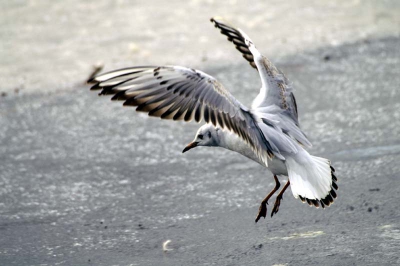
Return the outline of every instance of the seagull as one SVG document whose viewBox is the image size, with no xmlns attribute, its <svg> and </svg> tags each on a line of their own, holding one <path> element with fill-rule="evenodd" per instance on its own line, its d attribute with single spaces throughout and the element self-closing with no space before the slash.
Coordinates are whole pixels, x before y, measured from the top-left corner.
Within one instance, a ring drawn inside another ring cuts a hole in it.
<svg viewBox="0 0 400 266">
<path fill-rule="evenodd" d="M 268 200 L 280 189 L 279 177 L 286 176 L 288 180 L 276 197 L 271 213 L 271 217 L 278 212 L 284 192 L 290 185 L 293 196 L 312 206 L 324 208 L 331 205 L 337 196 L 336 191 L 338 187 L 334 169 L 328 159 L 312 156 L 305 150 L 312 145 L 301 129 L 298 119 L 297 107 L 292 85 L 283 73 L 258 51 L 252 40 L 240 29 L 232 26 L 221 18 L 211 18 L 211 22 L 219 29 L 258 73 L 262 84 L 259 93 L 249 108 L 240 103 L 224 86 L 213 77 L 199 70 L 178 66 L 138 66 L 120 69 L 98 75 L 88 80 L 88 84 L 93 84 L 90 90 L 101 90 L 100 95 L 113 95 L 112 100 L 124 101 L 123 106 L 136 106 L 136 111 L 145 112 L 149 115 L 171 120 L 188 122 L 194 120 L 199 123 L 204 120 L 205 124 L 199 128 L 193 141 L 184 148 L 183 153 L 198 146 L 221 147 L 241 154 L 267 168 L 273 175 L 275 186 L 261 202 L 255 222 L 258 222 L 261 217 L 266 217 Z"/>
</svg>

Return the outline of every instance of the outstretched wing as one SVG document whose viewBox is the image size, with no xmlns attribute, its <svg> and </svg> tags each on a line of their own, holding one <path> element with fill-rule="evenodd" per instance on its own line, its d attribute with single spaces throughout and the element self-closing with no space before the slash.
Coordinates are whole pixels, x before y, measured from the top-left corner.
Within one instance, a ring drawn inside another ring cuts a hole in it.
<svg viewBox="0 0 400 266">
<path fill-rule="evenodd" d="M 296 102 L 292 92 L 293 90 L 288 80 L 281 71 L 276 68 L 268 59 L 261 55 L 249 37 L 241 30 L 235 28 L 219 18 L 211 18 L 211 22 L 213 22 L 216 27 L 220 29 L 222 34 L 226 35 L 229 41 L 233 42 L 235 46 L 242 54 L 245 59 L 249 62 L 252 67 L 256 68 L 259 72 L 262 80 L 263 88 L 267 93 L 261 93 L 257 99 L 256 97 L 254 109 L 258 107 L 265 107 L 269 105 L 276 105 L 285 110 L 288 110 L 297 124 L 298 122 L 298 118 Z"/>
<path fill-rule="evenodd" d="M 210 21 L 214 24 L 216 28 L 219 28 L 222 34 L 226 36 L 228 40 L 232 42 L 235 46 L 237 50 L 241 52 L 243 56 L 249 63 L 252 67 L 257 69 L 257 67 L 254 61 L 254 58 L 248 47 L 245 42 L 245 39 L 241 32 L 237 29 L 230 25 L 226 22 L 219 18 L 214 17 L 216 18 L 211 18 Z"/>
<path fill-rule="evenodd" d="M 253 114 L 237 100 L 214 78 L 198 70 L 175 66 L 143 66 L 117 70 L 102 74 L 91 79 L 88 83 L 95 83 L 91 90 L 101 90 L 100 95 L 114 95 L 111 100 L 123 100 L 125 106 L 137 106 L 136 110 L 146 112 L 150 115 L 166 119 L 190 121 L 194 119 L 197 123 L 203 119 L 208 123 L 232 131 L 249 144 L 260 158 L 264 161 L 273 154 L 270 144 L 265 139 L 253 118 Z"/>
<path fill-rule="evenodd" d="M 257 69 L 261 77 L 262 87 L 258 95 L 253 102 L 252 107 L 254 113 L 259 114 L 262 118 L 266 118 L 270 114 L 279 115 L 280 125 L 283 131 L 307 147 L 311 145 L 304 133 L 300 130 L 299 125 L 297 107 L 292 85 L 282 72 L 277 68 L 265 57 L 258 51 L 250 38 L 241 30 L 233 27 L 220 19 L 212 18 L 211 20 L 217 28 L 221 29 L 221 33 L 227 36 L 229 41 L 232 41 L 243 56 L 251 65 Z"/>
</svg>

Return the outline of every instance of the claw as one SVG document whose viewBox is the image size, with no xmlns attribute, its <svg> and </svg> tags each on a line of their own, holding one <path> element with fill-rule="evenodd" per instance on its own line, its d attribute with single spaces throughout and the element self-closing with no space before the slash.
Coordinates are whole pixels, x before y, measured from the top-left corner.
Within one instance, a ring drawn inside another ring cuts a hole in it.
<svg viewBox="0 0 400 266">
<path fill-rule="evenodd" d="M 256 224 L 258 222 L 261 217 L 265 217 L 263 218 L 265 219 L 267 212 L 266 204 L 261 203 L 260 207 L 259 208 L 259 212 L 255 220 Z"/>
<path fill-rule="evenodd" d="M 272 211 L 271 213 L 271 217 L 272 219 L 273 215 L 278 213 L 280 205 L 280 203 L 282 199 L 281 197 L 277 197 Z"/>
</svg>

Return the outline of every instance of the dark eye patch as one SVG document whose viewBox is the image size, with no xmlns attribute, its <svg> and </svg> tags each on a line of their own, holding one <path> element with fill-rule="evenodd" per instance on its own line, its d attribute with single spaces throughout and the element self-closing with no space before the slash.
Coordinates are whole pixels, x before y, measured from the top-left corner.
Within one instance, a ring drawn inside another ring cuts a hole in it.
<svg viewBox="0 0 400 266">
<path fill-rule="evenodd" d="M 203 139 L 203 135 L 201 134 L 199 135 L 198 136 L 199 139 Z"/>
<path fill-rule="evenodd" d="M 208 137 L 211 138 L 211 133 L 212 132 L 208 131 Z"/>
</svg>

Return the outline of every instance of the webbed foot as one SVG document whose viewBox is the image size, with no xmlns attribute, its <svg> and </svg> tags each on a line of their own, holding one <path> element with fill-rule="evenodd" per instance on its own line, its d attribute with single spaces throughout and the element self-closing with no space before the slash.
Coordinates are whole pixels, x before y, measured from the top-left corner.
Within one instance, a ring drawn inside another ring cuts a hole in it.
<svg viewBox="0 0 400 266">
<path fill-rule="evenodd" d="M 263 217 L 265 218 L 267 213 L 267 206 L 266 208 L 267 203 L 261 203 L 260 205 L 258 214 L 255 220 L 256 224 L 262 216 Z"/>
</svg>

